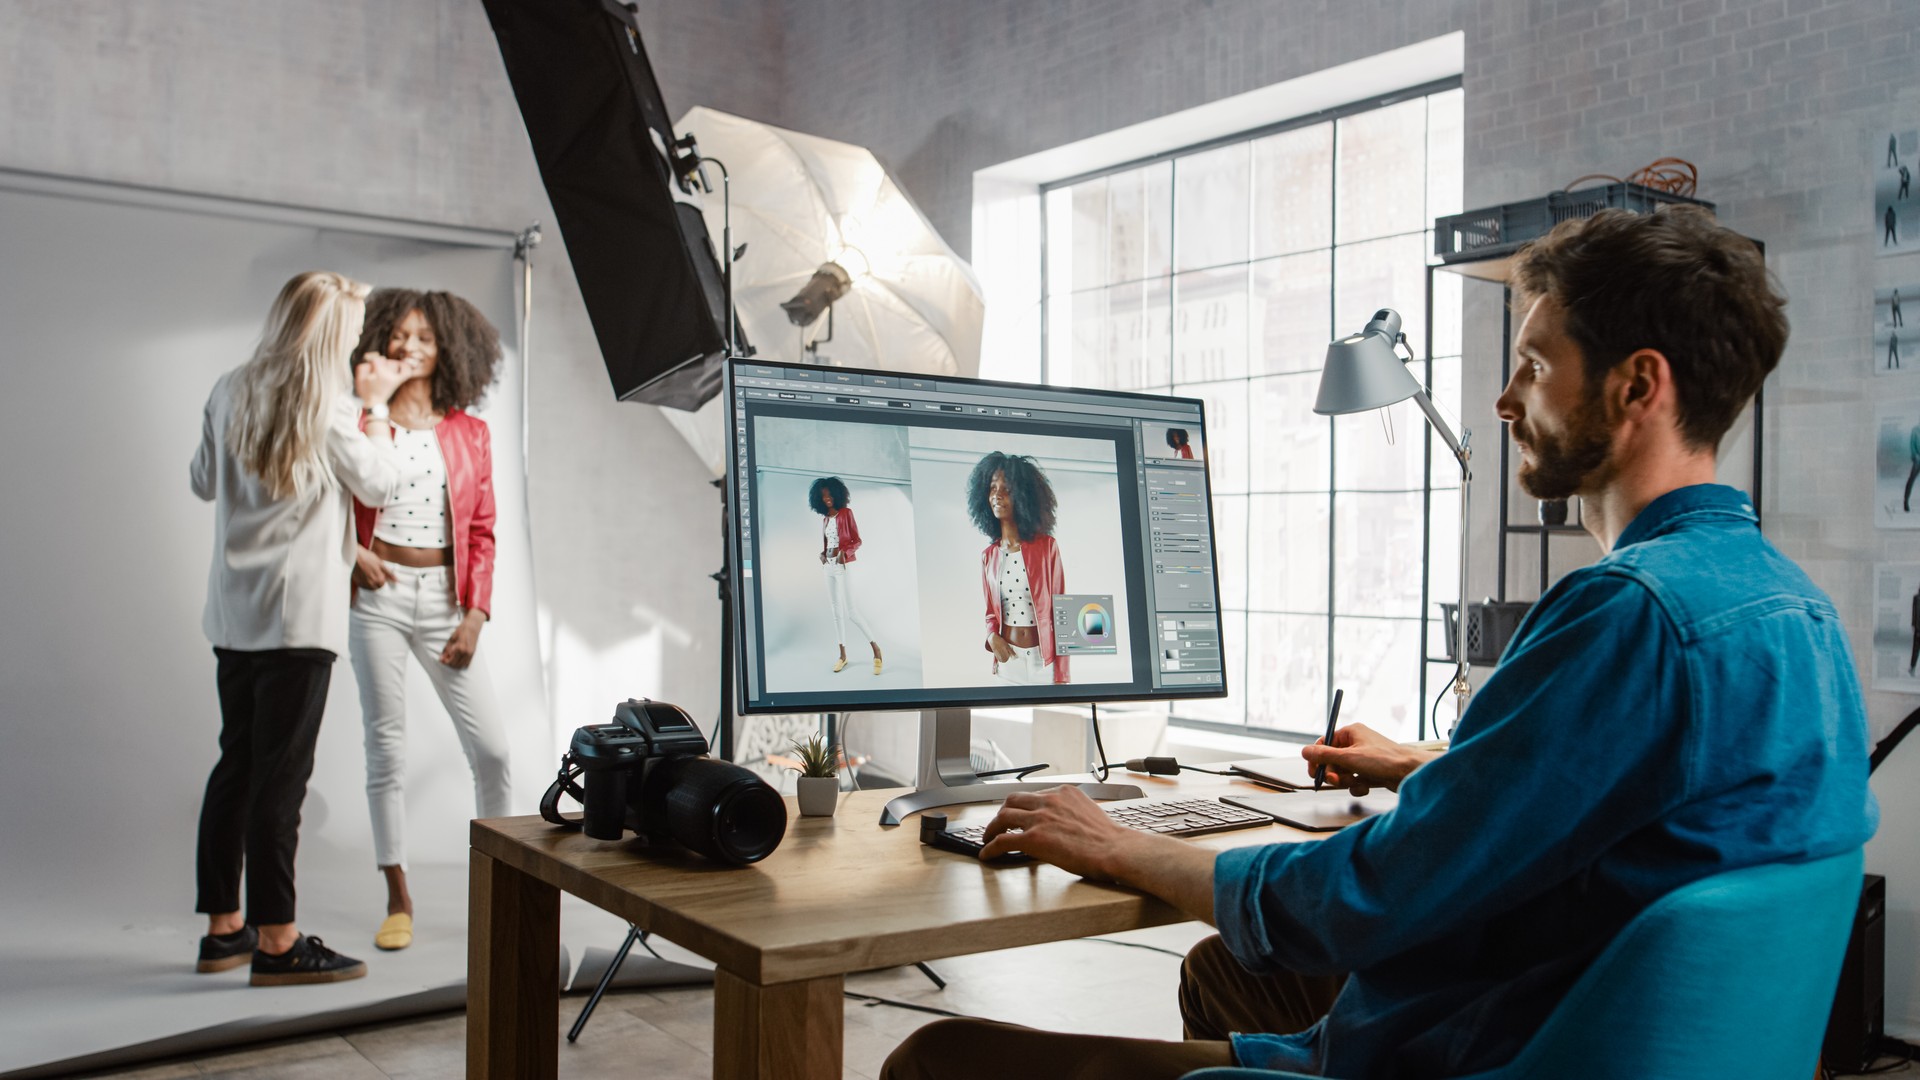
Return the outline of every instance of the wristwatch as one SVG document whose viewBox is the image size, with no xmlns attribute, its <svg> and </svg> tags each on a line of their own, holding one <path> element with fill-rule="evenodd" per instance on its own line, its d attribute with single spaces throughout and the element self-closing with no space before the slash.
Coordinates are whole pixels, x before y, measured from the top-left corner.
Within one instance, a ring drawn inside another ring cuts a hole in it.
<svg viewBox="0 0 1920 1080">
<path fill-rule="evenodd" d="M 369 419 L 381 420 L 390 422 L 390 412 L 388 404 L 384 403 L 368 405 L 368 411 Z"/>
</svg>

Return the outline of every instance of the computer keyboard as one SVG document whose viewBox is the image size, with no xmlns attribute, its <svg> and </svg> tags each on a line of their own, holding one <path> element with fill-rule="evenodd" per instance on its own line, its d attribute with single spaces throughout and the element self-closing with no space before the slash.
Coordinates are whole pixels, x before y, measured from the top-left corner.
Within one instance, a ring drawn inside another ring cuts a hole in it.
<svg viewBox="0 0 1920 1080">
<path fill-rule="evenodd" d="M 1141 799 L 1110 802 L 1101 806 L 1117 823 L 1142 831 L 1177 836 L 1194 836 L 1271 824 L 1273 819 L 1268 815 L 1233 806 L 1211 799 Z M 950 834 L 973 843 L 984 843 L 985 826 L 948 829 Z"/>
</svg>

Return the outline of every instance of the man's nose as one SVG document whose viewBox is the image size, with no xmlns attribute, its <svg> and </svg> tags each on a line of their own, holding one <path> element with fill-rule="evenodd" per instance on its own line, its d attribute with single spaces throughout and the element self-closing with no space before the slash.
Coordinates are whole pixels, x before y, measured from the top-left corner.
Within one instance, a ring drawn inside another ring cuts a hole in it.
<svg viewBox="0 0 1920 1080">
<path fill-rule="evenodd" d="M 1496 415 L 1504 422 L 1510 424 L 1519 419 L 1521 414 L 1513 386 L 1510 382 L 1496 400 L 1495 405 Z"/>
</svg>

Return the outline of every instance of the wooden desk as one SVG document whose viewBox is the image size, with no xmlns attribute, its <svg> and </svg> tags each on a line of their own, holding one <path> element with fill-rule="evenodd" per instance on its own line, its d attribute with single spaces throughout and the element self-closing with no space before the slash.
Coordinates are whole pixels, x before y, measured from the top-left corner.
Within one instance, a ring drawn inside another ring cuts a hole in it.
<svg viewBox="0 0 1920 1080">
<path fill-rule="evenodd" d="M 728 869 L 688 853 L 639 853 L 631 842 L 603 843 L 547 824 L 536 816 L 475 821 L 471 828 L 467 1076 L 495 1080 L 555 1077 L 557 1069 L 559 891 L 564 890 L 715 962 L 714 1076 L 722 1080 L 765 1077 L 839 1079 L 842 1074 L 843 990 L 847 973 L 1183 921 L 1190 916 L 1152 897 L 1121 887 L 1092 883 L 1043 864 L 987 865 L 919 844 L 917 817 L 894 829 L 875 825 L 879 810 L 899 789 L 847 795 L 832 818 L 801 818 L 790 799 L 788 832 L 778 851 L 754 866 Z M 1181 778 L 1135 778 L 1150 797 L 1198 797 L 1265 790 L 1243 782 L 1185 773 Z M 1307 840 L 1314 835 L 1274 825 L 1200 837 L 1189 842 L 1215 848 Z M 955 823 L 984 823 L 997 808 L 985 804 L 953 809 Z"/>
</svg>

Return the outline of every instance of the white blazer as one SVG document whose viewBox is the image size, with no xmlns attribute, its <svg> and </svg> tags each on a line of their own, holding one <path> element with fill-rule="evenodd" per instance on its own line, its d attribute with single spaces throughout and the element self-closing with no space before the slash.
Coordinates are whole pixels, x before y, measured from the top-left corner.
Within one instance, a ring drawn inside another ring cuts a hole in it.
<svg viewBox="0 0 1920 1080">
<path fill-rule="evenodd" d="M 328 482 L 304 496 L 274 500 L 227 448 L 226 431 L 232 419 L 232 390 L 238 368 L 219 378 L 204 408 L 202 440 L 190 468 L 192 490 L 199 498 L 216 503 L 215 536 L 203 622 L 206 637 L 216 647 L 244 651 L 305 647 L 345 654 L 354 546 L 350 495 L 370 506 L 385 505 L 401 483 L 401 469 L 389 444 L 376 443 L 358 428 L 358 400 L 344 392 L 331 408 L 325 435 L 325 459 L 330 472 Z"/>
</svg>

